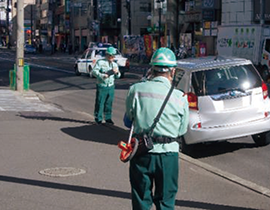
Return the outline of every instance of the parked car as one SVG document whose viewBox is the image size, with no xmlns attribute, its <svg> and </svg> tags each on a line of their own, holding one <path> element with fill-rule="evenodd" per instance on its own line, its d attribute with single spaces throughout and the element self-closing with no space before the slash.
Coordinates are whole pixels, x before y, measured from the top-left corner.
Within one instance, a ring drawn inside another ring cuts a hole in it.
<svg viewBox="0 0 270 210">
<path fill-rule="evenodd" d="M 260 146 L 266 145 L 270 143 L 270 100 L 268 96 L 268 91 L 266 83 L 262 79 L 260 75 L 250 60 L 240 58 L 218 57 L 204 57 L 202 58 L 196 58 L 179 60 L 177 66 L 180 73 L 184 74 L 177 86 L 177 88 L 185 92 L 188 98 L 190 114 L 190 120 L 187 133 L 183 136 L 183 146 L 198 143 L 227 140 L 251 135 L 255 143 Z"/>
<path fill-rule="evenodd" d="M 24 47 L 24 52 L 27 53 L 32 54 L 36 54 L 36 50 L 35 46 L 28 44 L 27 43 Z"/>
<path fill-rule="evenodd" d="M 76 59 L 74 67 L 75 73 L 75 74 L 79 76 L 83 73 L 87 74 L 91 77 L 93 77 L 92 70 L 97 60 L 106 58 L 105 57 L 107 48 L 111 45 L 108 45 L 104 46 L 95 46 L 91 48 L 88 48 L 79 59 Z M 117 53 L 114 60 L 118 65 L 121 73 L 121 78 L 123 78 L 125 73 L 129 71 L 129 60 L 126 58 L 122 56 L 122 55 L 117 48 Z"/>
</svg>

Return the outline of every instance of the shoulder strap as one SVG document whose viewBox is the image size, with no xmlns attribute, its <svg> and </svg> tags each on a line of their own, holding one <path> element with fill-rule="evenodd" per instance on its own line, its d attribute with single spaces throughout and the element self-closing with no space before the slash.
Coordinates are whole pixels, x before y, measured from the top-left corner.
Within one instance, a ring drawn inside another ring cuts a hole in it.
<svg viewBox="0 0 270 210">
<path fill-rule="evenodd" d="M 153 124 L 152 124 L 148 133 L 148 136 L 151 136 L 153 132 L 154 128 L 155 128 L 166 105 L 173 91 L 175 86 L 177 86 L 177 85 L 181 79 L 184 73 L 183 72 L 176 74 L 176 71 L 172 82 L 172 83 L 171 87 L 161 107 L 157 115 L 154 120 Z"/>
<path fill-rule="evenodd" d="M 155 118 L 153 123 L 150 128 L 148 135 L 151 136 L 155 127 L 156 127 L 156 123 L 157 124 L 164 109 L 173 91 L 174 87 L 173 85 L 172 85 L 162 105 L 156 117 Z"/>
</svg>

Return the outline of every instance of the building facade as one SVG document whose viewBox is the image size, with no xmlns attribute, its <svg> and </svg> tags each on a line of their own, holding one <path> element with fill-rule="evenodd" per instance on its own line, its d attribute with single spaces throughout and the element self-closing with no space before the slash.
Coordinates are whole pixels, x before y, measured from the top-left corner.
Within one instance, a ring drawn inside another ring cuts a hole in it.
<svg viewBox="0 0 270 210">
<path fill-rule="evenodd" d="M 270 21 L 270 0 L 175 0 L 35 0 L 35 6 L 30 6 L 25 3 L 25 23 L 26 41 L 42 43 L 44 49 L 48 49 L 65 50 L 70 49 L 81 52 L 87 47 L 90 42 L 96 41 L 109 42 L 116 45 L 121 48 L 124 35 L 133 35 L 140 36 L 147 35 L 151 36 L 152 42 L 152 48 L 156 49 L 159 45 L 168 47 L 175 46 L 184 45 L 189 49 L 195 45 L 204 45 L 206 49 L 207 54 L 211 55 L 215 54 L 215 50 L 217 35 L 217 29 L 218 25 L 239 25 L 260 24 L 262 20 L 260 10 L 260 2 L 264 2 L 265 11 L 263 21 L 267 25 Z M 13 45 L 16 40 L 16 27 L 11 27 L 16 25 L 16 1 L 7 0 L 1 0 L 0 21 L 0 34 L 2 39 L 6 40 L 6 31 L 7 17 L 6 6 L 8 1 L 13 4 L 11 6 L 9 33 L 12 38 Z"/>
<path fill-rule="evenodd" d="M 9 36 L 11 28 L 12 28 L 12 21 L 11 23 L 12 17 L 10 12 L 11 10 L 11 2 L 8 0 L 0 0 L 0 45 L 2 45 L 6 46 L 10 41 L 10 36 Z"/>
</svg>

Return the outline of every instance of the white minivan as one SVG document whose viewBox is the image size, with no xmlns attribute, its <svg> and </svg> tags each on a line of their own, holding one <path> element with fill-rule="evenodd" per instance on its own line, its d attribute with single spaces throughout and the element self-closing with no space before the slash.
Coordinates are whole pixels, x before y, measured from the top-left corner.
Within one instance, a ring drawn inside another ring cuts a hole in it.
<svg viewBox="0 0 270 210">
<path fill-rule="evenodd" d="M 209 57 L 196 58 L 179 60 L 177 65 L 177 69 L 184 74 L 180 82 L 178 83 L 177 88 L 183 91 L 188 96 L 190 115 L 190 120 L 187 133 L 183 136 L 183 144 L 188 145 L 198 143 L 227 140 L 251 135 L 255 143 L 260 146 L 266 145 L 270 143 L 270 100 L 268 96 L 268 89 L 266 84 L 262 79 L 250 60 L 240 58 L 220 57 L 209 56 Z"/>
</svg>

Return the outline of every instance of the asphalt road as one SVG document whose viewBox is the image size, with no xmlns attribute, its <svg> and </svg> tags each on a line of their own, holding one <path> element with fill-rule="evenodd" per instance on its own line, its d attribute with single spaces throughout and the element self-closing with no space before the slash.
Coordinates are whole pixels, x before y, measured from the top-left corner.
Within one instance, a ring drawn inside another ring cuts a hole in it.
<svg viewBox="0 0 270 210">
<path fill-rule="evenodd" d="M 56 57 L 39 55 L 37 56 L 27 55 L 26 62 L 30 63 L 31 68 L 30 81 L 30 88 L 35 91 L 40 93 L 45 96 L 45 99 L 67 109 L 78 111 L 92 116 L 94 108 L 95 90 L 95 79 L 90 78 L 85 75 L 79 77 L 74 75 L 73 70 L 73 65 L 74 59 L 69 57 L 62 56 Z M 257 147 L 249 136 L 245 138 L 232 140 L 224 142 L 204 145 L 195 145 L 192 152 L 188 155 L 192 157 L 225 171 L 269 189 L 270 189 L 270 168 L 269 164 L 270 156 L 270 145 L 263 147 Z M 129 86 L 140 79 L 141 72 L 134 67 L 132 73 L 128 73 L 125 78 L 116 81 L 116 90 L 113 115 L 113 119 L 118 127 L 125 128 L 122 122 L 125 97 Z M 1 70 L 0 71 L 0 85 L 8 85 L 8 70 L 11 69 L 14 63 L 14 55 L 8 53 L 2 54 L 0 61 Z"/>
</svg>

